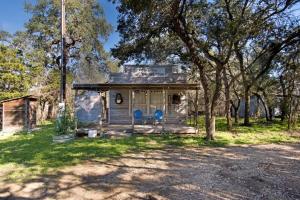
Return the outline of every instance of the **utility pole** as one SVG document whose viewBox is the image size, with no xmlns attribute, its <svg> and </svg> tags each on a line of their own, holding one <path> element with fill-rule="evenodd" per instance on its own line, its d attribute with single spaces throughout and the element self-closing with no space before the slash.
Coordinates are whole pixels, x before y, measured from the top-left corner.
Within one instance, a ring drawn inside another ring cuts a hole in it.
<svg viewBox="0 0 300 200">
<path fill-rule="evenodd" d="M 65 35 L 66 31 L 65 22 L 65 0 L 61 0 L 61 60 L 60 64 L 61 72 L 60 91 L 60 103 L 64 105 L 61 105 L 64 107 L 65 102 L 66 98 L 66 72 L 65 53 Z"/>
</svg>

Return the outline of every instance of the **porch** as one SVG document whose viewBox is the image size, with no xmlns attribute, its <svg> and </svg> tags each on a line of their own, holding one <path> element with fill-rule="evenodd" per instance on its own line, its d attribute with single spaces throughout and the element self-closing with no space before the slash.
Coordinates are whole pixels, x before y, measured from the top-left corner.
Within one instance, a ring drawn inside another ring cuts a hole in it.
<svg viewBox="0 0 300 200">
<path fill-rule="evenodd" d="M 132 134 L 161 134 L 165 133 L 172 134 L 196 134 L 198 130 L 194 127 L 186 125 L 176 124 L 167 124 L 161 125 L 163 124 L 155 125 L 135 125 L 134 128 L 134 132 L 131 124 L 106 124 L 101 127 L 99 126 L 98 125 L 97 130 L 98 136 L 101 136 L 110 138 L 114 138 L 127 137 L 132 136 Z M 84 128 L 82 129 L 78 129 L 77 132 L 78 135 L 87 135 L 89 130 L 91 129 L 88 128 Z"/>
<path fill-rule="evenodd" d="M 135 125 L 134 128 L 134 133 L 141 134 L 159 133 L 163 133 L 163 132 L 167 133 L 178 134 L 195 134 L 197 129 L 191 126 L 175 124 L 165 124 L 163 125 Z M 103 132 L 107 133 L 109 135 L 121 134 L 121 133 L 125 134 L 132 133 L 132 125 L 130 124 L 111 124 L 103 127 Z"/>
<path fill-rule="evenodd" d="M 98 132 L 107 132 L 108 134 L 121 133 L 159 133 L 163 132 L 174 133 L 196 133 L 196 128 L 187 126 L 184 123 L 189 116 L 189 110 L 188 99 L 186 94 L 187 90 L 196 90 L 196 96 L 198 96 L 199 84 L 177 84 L 179 83 L 171 84 L 111 84 L 107 83 L 105 84 L 74 84 L 73 88 L 76 92 L 75 96 L 77 96 L 77 90 L 96 91 L 104 98 L 100 98 L 100 104 L 102 108 L 99 114 L 99 125 Z M 162 119 L 159 125 L 155 125 L 155 119 L 154 115 L 156 111 L 160 111 L 162 114 Z M 134 114 L 138 110 L 141 114 L 141 119 L 137 121 Z"/>
</svg>

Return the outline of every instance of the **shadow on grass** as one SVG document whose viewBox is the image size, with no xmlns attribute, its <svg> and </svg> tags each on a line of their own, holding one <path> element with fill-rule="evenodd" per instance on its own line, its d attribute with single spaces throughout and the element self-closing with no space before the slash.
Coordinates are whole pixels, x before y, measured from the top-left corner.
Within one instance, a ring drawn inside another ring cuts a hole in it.
<svg viewBox="0 0 300 200">
<path fill-rule="evenodd" d="M 241 118 L 238 124 L 233 124 L 233 131 L 239 133 L 256 133 L 261 132 L 259 133 L 270 132 L 280 132 L 287 131 L 287 121 L 283 121 L 283 122 L 279 119 L 275 118 L 273 121 L 267 122 L 263 118 L 259 119 L 254 119 L 252 118 L 250 122 L 251 122 L 251 126 L 243 126 L 242 124 L 242 120 Z M 215 122 L 216 126 L 216 131 L 219 132 L 226 132 L 227 130 L 227 125 L 226 118 L 222 117 L 218 117 Z M 198 122 L 200 129 L 205 130 L 205 120 L 203 115 L 198 118 Z M 191 125 L 193 124 L 193 120 L 189 120 L 188 119 L 187 124 Z M 296 130 L 300 130 L 300 122 L 299 120 Z"/>
<path fill-rule="evenodd" d="M 269 143 L 292 142 L 299 141 L 299 138 L 294 138 L 285 134 L 273 133 L 264 133 L 264 134 L 249 132 L 245 132 L 242 134 L 236 135 L 226 132 L 221 132 L 217 133 L 215 141 L 207 142 L 201 135 L 176 135 L 172 134 L 162 135 L 150 135 L 146 136 L 140 135 L 136 135 L 128 138 L 116 139 L 97 139 L 82 138 L 63 144 L 56 144 L 52 142 L 52 137 L 54 133 L 54 128 L 52 124 L 42 126 L 40 130 L 35 131 L 29 134 L 25 133 L 21 133 L 4 140 L 0 140 L 0 147 L 1 151 L 0 158 L 0 167 L 9 164 L 14 164 L 21 167 L 12 171 L 9 177 L 19 177 L 42 174 L 52 170 L 67 166 L 74 165 L 84 160 L 88 160 L 92 159 L 99 160 L 106 160 L 120 156 L 127 152 L 166 148 L 171 146 L 184 147 L 188 146 L 193 147 L 207 146 L 218 147 L 222 147 L 234 144 L 254 144 Z M 221 123 L 217 126 L 222 130 L 224 125 Z M 279 130 L 275 126 L 274 130 Z"/>
</svg>

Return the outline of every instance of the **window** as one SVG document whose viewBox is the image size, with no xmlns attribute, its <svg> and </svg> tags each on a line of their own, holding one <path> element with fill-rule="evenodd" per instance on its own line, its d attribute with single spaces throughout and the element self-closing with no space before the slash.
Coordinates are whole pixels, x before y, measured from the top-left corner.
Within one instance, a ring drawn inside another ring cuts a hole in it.
<svg viewBox="0 0 300 200">
<path fill-rule="evenodd" d="M 172 99 L 172 104 L 180 104 L 181 103 L 181 99 L 180 95 L 176 94 L 173 94 Z"/>
<path fill-rule="evenodd" d="M 132 77 L 147 77 L 151 76 L 156 77 L 165 77 L 166 75 L 165 68 L 161 67 L 139 67 L 135 68 L 132 72 Z"/>
</svg>

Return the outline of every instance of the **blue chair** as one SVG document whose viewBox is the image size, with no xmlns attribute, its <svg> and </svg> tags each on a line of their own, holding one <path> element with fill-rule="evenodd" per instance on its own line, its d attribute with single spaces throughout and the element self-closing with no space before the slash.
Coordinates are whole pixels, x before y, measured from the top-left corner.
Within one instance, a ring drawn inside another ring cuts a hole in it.
<svg viewBox="0 0 300 200">
<path fill-rule="evenodd" d="M 134 122 L 139 121 L 142 123 L 143 121 L 143 112 L 140 110 L 135 110 L 134 113 Z"/>
<path fill-rule="evenodd" d="M 156 122 L 162 122 L 164 115 L 163 117 L 163 112 L 160 110 L 156 110 L 154 114 L 154 118 Z"/>
</svg>

